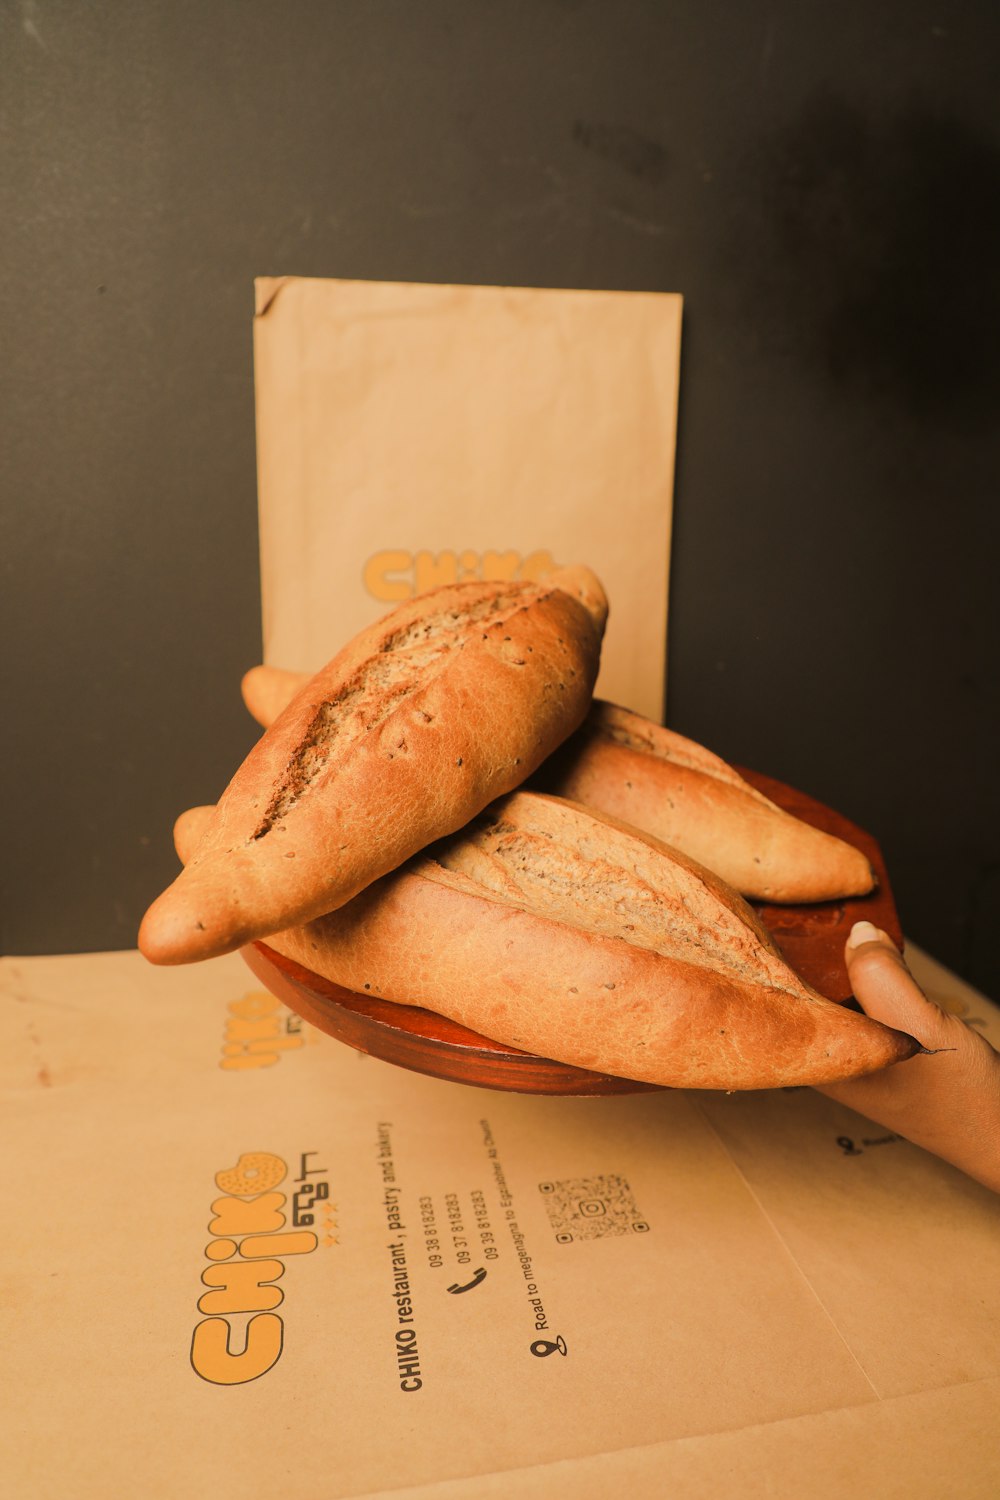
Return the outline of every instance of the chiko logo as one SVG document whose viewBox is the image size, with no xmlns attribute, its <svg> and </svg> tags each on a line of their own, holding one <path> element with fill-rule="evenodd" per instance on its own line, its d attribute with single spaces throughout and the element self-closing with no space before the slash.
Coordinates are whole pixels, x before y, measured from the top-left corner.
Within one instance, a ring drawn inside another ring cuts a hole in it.
<svg viewBox="0 0 1000 1500">
<path fill-rule="evenodd" d="M 433 552 L 426 550 L 411 551 L 387 548 L 374 554 L 364 564 L 362 576 L 364 587 L 371 596 L 382 602 L 397 602 L 426 592 L 437 587 L 477 579 L 488 581 L 535 580 L 557 566 L 548 550 L 537 550 L 523 556 L 515 550 L 478 552 L 470 550 Z"/>
<path fill-rule="evenodd" d="M 242 1070 L 268 1067 L 277 1063 L 282 1052 L 301 1048 L 304 1042 L 301 1018 L 285 1011 L 279 1001 L 264 991 L 250 993 L 228 1004 L 220 1067 L 224 1070 Z"/>
<path fill-rule="evenodd" d="M 254 1380 L 272 1368 L 282 1354 L 283 1321 L 273 1310 L 283 1301 L 284 1293 L 275 1283 L 285 1274 L 285 1258 L 317 1249 L 317 1234 L 302 1226 L 314 1224 L 316 1203 L 327 1203 L 325 1244 L 337 1243 L 329 1231 L 337 1226 L 330 1221 L 329 1185 L 322 1170 L 306 1166 L 312 1151 L 302 1154 L 299 1186 L 292 1196 L 292 1228 L 286 1228 L 286 1194 L 276 1191 L 288 1173 L 285 1161 L 268 1152 L 242 1154 L 235 1167 L 219 1172 L 214 1180 L 223 1195 L 212 1202 L 211 1239 L 204 1252 L 210 1263 L 200 1278 L 208 1288 L 196 1305 L 208 1316 L 194 1327 L 190 1360 L 197 1374 L 214 1385 L 234 1385 Z M 233 1350 L 234 1319 L 249 1316 L 240 1353 Z"/>
</svg>

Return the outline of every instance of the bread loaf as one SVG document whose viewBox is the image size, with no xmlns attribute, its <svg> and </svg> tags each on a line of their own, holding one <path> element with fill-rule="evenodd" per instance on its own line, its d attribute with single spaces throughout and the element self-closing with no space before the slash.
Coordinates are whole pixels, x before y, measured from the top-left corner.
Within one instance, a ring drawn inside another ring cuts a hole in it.
<svg viewBox="0 0 1000 1500">
<path fill-rule="evenodd" d="M 139 947 L 156 963 L 180 963 L 206 958 L 333 909 L 437 838 L 460 827 L 498 795 L 520 784 L 581 722 L 591 701 L 607 607 L 601 586 L 588 569 L 564 569 L 541 582 L 471 582 L 442 588 L 405 603 L 361 634 L 301 688 L 257 743 L 223 794 L 194 856 L 179 877 L 150 907 L 140 928 Z"/>
<path fill-rule="evenodd" d="M 822 1083 L 868 1073 L 919 1051 L 915 1040 L 823 999 L 789 970 L 749 906 L 715 876 L 656 840 L 566 801 L 522 791 L 500 800 L 461 831 L 374 884 L 339 910 L 265 939 L 275 950 L 352 991 L 431 1009 L 497 1041 L 583 1068 L 667 1086 L 737 1090 Z M 199 809 L 178 822 L 176 836 L 182 859 L 197 836 Z"/>
<path fill-rule="evenodd" d="M 763 901 L 808 903 L 867 894 L 876 883 L 867 857 L 857 848 L 785 812 L 747 782 L 731 767 L 707 749 L 631 711 L 597 700 L 580 730 L 539 770 L 532 783 L 533 787 L 575 800 L 649 832 L 708 867 L 745 896 Z"/>
<path fill-rule="evenodd" d="M 810 903 L 867 894 L 875 886 L 872 868 L 862 851 L 780 809 L 710 750 L 627 709 L 596 699 L 582 727 L 531 777 L 531 788 L 577 801 L 652 834 L 711 869 L 743 895 L 760 901 Z M 241 685 L 245 704 L 257 721 L 267 725 L 304 679 L 293 673 L 262 666 L 248 671 Z"/>
<path fill-rule="evenodd" d="M 261 665 L 249 669 L 244 675 L 241 682 L 241 692 L 245 706 L 257 722 L 265 728 L 270 726 L 297 693 L 309 680 L 309 674 Z"/>
</svg>

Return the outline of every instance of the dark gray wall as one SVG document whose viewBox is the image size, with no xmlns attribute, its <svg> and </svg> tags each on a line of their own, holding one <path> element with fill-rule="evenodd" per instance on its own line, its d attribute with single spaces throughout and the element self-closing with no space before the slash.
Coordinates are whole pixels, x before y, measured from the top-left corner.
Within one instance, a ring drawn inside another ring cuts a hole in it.
<svg viewBox="0 0 1000 1500">
<path fill-rule="evenodd" d="M 686 296 L 669 672 L 669 722 L 733 759 L 800 785 L 868 827 L 881 838 L 909 934 L 989 991 L 1000 992 L 995 932 L 1000 908 L 995 569 L 998 206 L 997 11 L 995 3 L 686 1 L 373 0 L 26 2 L 2 8 L 2 415 L 5 869 L 2 944 L 16 953 L 131 946 L 142 909 L 175 869 L 168 833 L 176 810 L 215 796 L 254 737 L 236 696 L 239 673 L 260 657 L 251 350 L 252 277 L 273 273 L 673 290 Z"/>
</svg>

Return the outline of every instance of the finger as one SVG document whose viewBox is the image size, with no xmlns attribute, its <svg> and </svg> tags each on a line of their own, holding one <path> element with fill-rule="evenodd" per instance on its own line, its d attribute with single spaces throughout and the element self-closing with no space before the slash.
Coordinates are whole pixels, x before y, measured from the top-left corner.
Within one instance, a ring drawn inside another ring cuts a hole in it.
<svg viewBox="0 0 1000 1500">
<path fill-rule="evenodd" d="M 911 976 L 899 951 L 885 932 L 868 922 L 859 922 L 853 927 L 845 948 L 845 958 L 853 992 L 865 1013 L 886 1024 L 915 1036 L 927 1049 L 945 1045 L 946 1018 L 938 1006 L 927 998 Z"/>
</svg>

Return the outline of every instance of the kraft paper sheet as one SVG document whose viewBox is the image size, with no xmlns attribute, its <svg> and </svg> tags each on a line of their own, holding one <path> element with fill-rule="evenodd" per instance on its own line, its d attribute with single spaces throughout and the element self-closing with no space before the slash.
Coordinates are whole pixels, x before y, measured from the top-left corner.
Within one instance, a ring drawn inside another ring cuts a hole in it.
<svg viewBox="0 0 1000 1500">
<path fill-rule="evenodd" d="M 554 565 L 585 562 L 599 574 L 612 602 L 598 693 L 659 720 L 663 716 L 666 657 L 667 597 L 680 346 L 681 297 L 670 294 L 382 283 L 286 277 L 259 279 L 254 335 L 262 589 L 265 660 L 278 667 L 315 671 L 360 629 L 411 594 L 465 577 L 534 577 Z"/>
<path fill-rule="evenodd" d="M 0 1252 L 5 1298 L 5 1493 L 18 1497 L 211 1494 L 218 1496 L 600 1496 L 623 1484 L 636 1496 L 733 1494 L 756 1496 L 995 1496 L 1000 1478 L 1000 1197 L 810 1089 L 735 1096 L 675 1092 L 586 1100 L 521 1097 L 443 1083 L 359 1055 L 311 1029 L 261 991 L 237 955 L 187 969 L 153 969 L 133 953 L 2 960 L 2 1100 L 8 1127 L 8 1214 Z M 913 950 L 910 962 L 929 989 L 1000 1043 L 999 1011 Z"/>
</svg>

